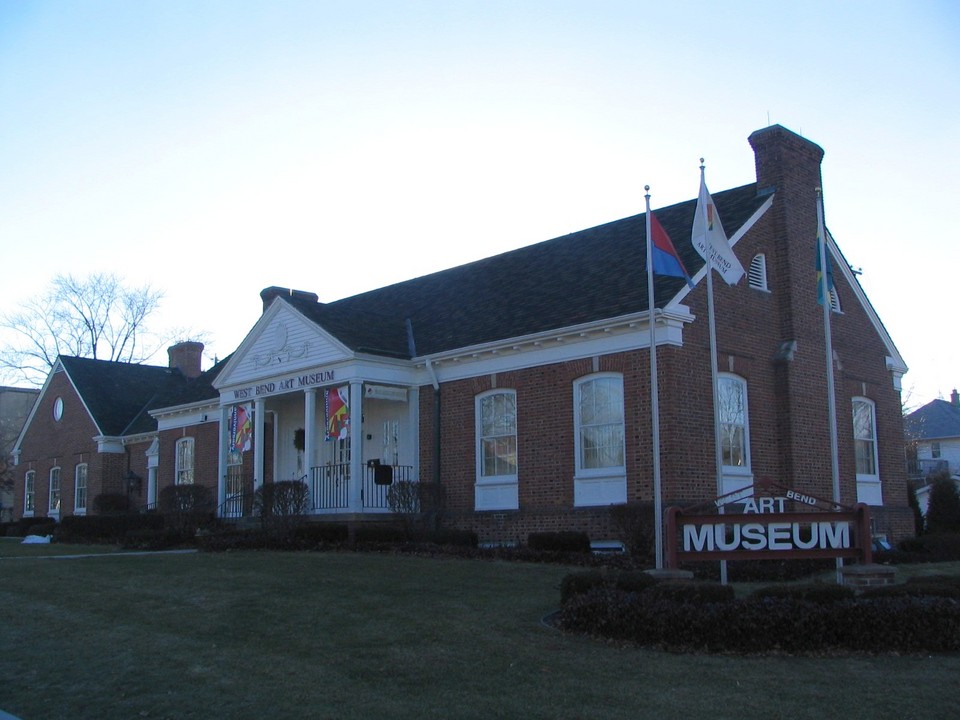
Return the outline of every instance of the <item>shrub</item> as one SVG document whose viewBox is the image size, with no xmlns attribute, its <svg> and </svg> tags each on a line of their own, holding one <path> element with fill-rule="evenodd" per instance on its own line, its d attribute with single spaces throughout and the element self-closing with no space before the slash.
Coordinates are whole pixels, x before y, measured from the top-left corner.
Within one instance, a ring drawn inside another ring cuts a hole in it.
<svg viewBox="0 0 960 720">
<path fill-rule="evenodd" d="M 654 556 L 655 546 L 655 520 L 653 506 L 647 503 L 632 503 L 624 505 L 612 506 L 610 512 L 612 521 L 617 531 L 617 536 L 629 553 L 634 556 L 640 561 L 652 566 L 655 560 Z"/>
<path fill-rule="evenodd" d="M 478 546 L 478 538 L 476 533 L 472 531 L 452 529 L 442 529 L 428 530 L 423 533 L 422 539 L 426 542 L 442 546 L 448 546 L 467 547 L 474 548 Z"/>
<path fill-rule="evenodd" d="M 5 523 L 6 531 L 6 536 L 13 537 L 24 537 L 31 534 L 38 535 L 48 535 L 53 533 L 56 525 L 56 519 L 47 517 L 37 517 L 39 518 L 28 517 L 9 523 Z"/>
<path fill-rule="evenodd" d="M 254 493 L 254 513 L 260 517 L 263 530 L 269 533 L 282 535 L 287 534 L 302 523 L 310 504 L 309 490 L 306 484 L 298 480 L 263 483 Z"/>
<path fill-rule="evenodd" d="M 856 594 L 852 588 L 842 585 L 823 583 L 806 583 L 794 585 L 778 585 L 761 588 L 751 593 L 751 598 L 759 600 L 770 598 L 801 600 L 818 604 L 827 604 L 844 600 L 852 600 Z"/>
<path fill-rule="evenodd" d="M 161 516 L 150 513 L 143 514 L 68 516 L 63 518 L 54 537 L 57 542 L 70 543 L 121 543 L 128 534 L 136 532 L 158 532 L 164 529 L 164 521 Z"/>
<path fill-rule="evenodd" d="M 93 502 L 93 512 L 98 515 L 120 514 L 129 512 L 130 508 L 130 500 L 128 495 L 121 493 L 103 493 L 94 497 Z"/>
<path fill-rule="evenodd" d="M 574 597 L 561 608 L 558 625 L 565 629 L 676 650 L 735 652 L 768 652 L 772 650 L 806 653 L 818 653 L 835 650 L 877 652 L 891 651 L 912 652 L 951 652 L 960 650 L 960 604 L 950 599 L 925 597 L 870 598 L 821 603 L 793 598 L 768 597 L 703 603 L 678 602 L 657 591 L 661 585 L 640 593 L 625 593 L 609 587 L 599 587 Z"/>
<path fill-rule="evenodd" d="M 164 487 L 159 494 L 158 505 L 167 525 L 185 538 L 194 536 L 198 528 L 212 524 L 215 507 L 212 491 L 208 487 L 197 484 L 182 484 Z"/>
<path fill-rule="evenodd" d="M 574 572 L 567 575 L 562 579 L 560 588 L 561 592 L 561 604 L 564 605 L 574 597 L 588 592 L 597 588 L 603 587 L 606 583 L 603 573 L 597 569 L 586 570 Z"/>
<path fill-rule="evenodd" d="M 955 483 L 948 471 L 943 471 L 934 476 L 931 484 L 926 522 L 926 529 L 928 533 L 955 533 L 960 532 L 960 496 Z"/>
<path fill-rule="evenodd" d="M 528 537 L 528 547 L 534 550 L 553 551 L 560 552 L 589 553 L 591 549 L 588 535 L 584 532 L 568 531 L 560 531 L 558 532 L 540 532 L 530 533 Z"/>
<path fill-rule="evenodd" d="M 707 582 L 661 582 L 652 586 L 646 594 L 650 595 L 659 601 L 681 604 L 688 604 L 701 605 L 709 603 L 726 602 L 734 599 L 734 591 L 733 586 Z"/>
<path fill-rule="evenodd" d="M 614 574 L 614 587 L 619 590 L 626 592 L 641 592 L 651 587 L 657 583 L 656 577 L 644 571 L 634 570 L 626 570 Z"/>
</svg>

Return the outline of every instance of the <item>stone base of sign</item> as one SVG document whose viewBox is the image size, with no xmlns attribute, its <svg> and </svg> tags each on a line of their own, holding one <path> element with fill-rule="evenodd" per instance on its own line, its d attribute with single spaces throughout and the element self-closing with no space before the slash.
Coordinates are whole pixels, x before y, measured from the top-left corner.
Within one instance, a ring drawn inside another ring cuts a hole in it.
<svg viewBox="0 0 960 720">
<path fill-rule="evenodd" d="M 685 570 L 663 569 L 650 569 L 643 572 L 650 575 L 660 582 L 671 582 L 692 581 L 694 572 Z"/>
<path fill-rule="evenodd" d="M 852 588 L 857 591 L 861 591 L 871 587 L 890 585 L 894 584 L 896 580 L 897 569 L 892 566 L 872 564 L 847 566 L 841 568 L 841 573 L 843 584 Z"/>
</svg>

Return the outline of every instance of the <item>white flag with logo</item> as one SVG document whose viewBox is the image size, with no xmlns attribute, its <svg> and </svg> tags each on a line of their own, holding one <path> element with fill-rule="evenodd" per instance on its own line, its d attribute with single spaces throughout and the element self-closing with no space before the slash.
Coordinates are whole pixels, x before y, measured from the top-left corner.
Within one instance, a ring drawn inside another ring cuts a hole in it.
<svg viewBox="0 0 960 720">
<path fill-rule="evenodd" d="M 736 284 L 745 274 L 744 269 L 732 250 L 722 226 L 718 212 L 708 191 L 702 173 L 700 190 L 692 230 L 692 244 L 701 257 L 713 266 L 724 280 L 730 285 Z"/>
</svg>

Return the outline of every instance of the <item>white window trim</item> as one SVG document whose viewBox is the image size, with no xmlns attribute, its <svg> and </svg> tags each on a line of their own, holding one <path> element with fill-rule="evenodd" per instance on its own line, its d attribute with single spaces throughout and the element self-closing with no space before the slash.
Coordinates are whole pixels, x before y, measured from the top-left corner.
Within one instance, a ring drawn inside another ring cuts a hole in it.
<svg viewBox="0 0 960 720">
<path fill-rule="evenodd" d="M 575 465 L 574 472 L 574 507 L 602 506 L 627 503 L 626 465 L 600 468 L 584 468 L 582 455 L 580 405 L 580 390 L 583 385 L 593 381 L 607 379 L 616 379 L 620 384 L 621 407 L 623 428 L 623 451 L 625 464 L 627 455 L 626 442 L 626 411 L 624 406 L 625 398 L 622 373 L 604 372 L 587 375 L 576 379 L 573 384 L 574 444 Z"/>
<path fill-rule="evenodd" d="M 478 394 L 475 398 L 475 447 L 476 451 L 475 484 L 475 510 L 515 510 L 519 508 L 518 473 L 483 476 L 482 423 L 482 403 L 485 398 L 497 395 L 513 395 L 514 406 L 516 410 L 516 391 L 512 389 L 502 389 L 498 388 Z M 516 434 L 519 428 L 514 428 Z"/>
<path fill-rule="evenodd" d="M 24 480 L 24 496 L 23 517 L 34 517 L 36 506 L 36 470 L 30 470 L 25 473 Z M 28 510 L 28 498 L 32 499 L 33 508 Z M 31 485 L 33 489 L 28 489 Z"/>
<path fill-rule="evenodd" d="M 852 398 L 851 407 L 851 419 L 853 424 L 854 460 L 856 464 L 856 444 L 859 439 L 856 434 L 856 425 L 855 420 L 857 403 L 863 403 L 870 407 L 872 426 L 872 444 L 874 473 L 856 473 L 857 492 L 858 502 L 876 506 L 883 504 L 882 497 L 882 484 L 879 469 L 878 439 L 877 428 L 876 405 L 874 401 L 866 397 L 858 396 Z"/>
<path fill-rule="evenodd" d="M 79 515 L 86 515 L 89 504 L 89 469 L 87 463 L 79 463 L 75 466 L 74 489 L 74 514 Z M 80 486 L 79 482 L 80 478 L 81 468 L 84 468 L 84 504 L 81 508 L 78 504 Z"/>
<path fill-rule="evenodd" d="M 722 465 L 721 470 L 724 487 L 724 493 L 734 492 L 752 486 L 754 476 L 752 469 L 748 383 L 744 377 L 731 373 L 718 373 L 717 380 L 718 384 L 725 380 L 731 380 L 740 384 L 742 388 L 744 424 L 743 423 L 744 466 Z"/>
<path fill-rule="evenodd" d="M 195 452 L 195 443 L 193 437 L 184 437 L 176 440 L 175 451 L 175 473 L 174 482 L 176 485 L 187 484 L 195 484 L 195 467 L 196 463 Z M 189 445 L 191 449 L 190 453 L 191 465 L 189 469 L 190 477 L 190 483 L 181 482 L 181 473 L 185 472 L 185 468 L 181 467 L 181 446 Z"/>
</svg>

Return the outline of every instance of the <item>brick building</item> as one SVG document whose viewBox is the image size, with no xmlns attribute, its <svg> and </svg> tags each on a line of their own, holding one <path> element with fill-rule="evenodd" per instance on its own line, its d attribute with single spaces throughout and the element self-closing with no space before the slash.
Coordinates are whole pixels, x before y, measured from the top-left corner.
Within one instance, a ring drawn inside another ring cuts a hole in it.
<svg viewBox="0 0 960 720">
<path fill-rule="evenodd" d="M 192 480 L 216 486 L 222 515 L 243 515 L 250 491 L 264 481 L 303 480 L 310 490 L 312 512 L 320 518 L 361 519 L 387 513 L 386 480 L 434 482 L 443 488 L 445 523 L 475 530 L 488 542 L 523 540 L 531 530 L 586 530 L 595 540 L 612 536 L 610 506 L 653 500 L 649 350 L 654 337 L 658 360 L 662 492 L 664 504 L 708 500 L 718 492 L 704 262 L 689 243 L 696 199 L 655 210 L 696 284 L 692 289 L 679 278 L 656 277 L 654 313 L 649 312 L 645 276 L 645 216 L 638 215 L 339 301 L 322 303 L 316 294 L 271 286 L 262 292 L 263 313 L 234 354 L 210 375 L 213 394 L 149 407 L 156 423 L 158 483 L 176 480 L 179 447 L 191 446 Z M 716 282 L 714 292 L 723 448 L 722 488 L 732 492 L 766 476 L 804 493 L 831 497 L 831 465 L 823 313 L 816 296 L 815 261 L 821 148 L 778 125 L 751 134 L 757 181 L 712 195 L 736 255 L 750 273 L 735 287 Z M 910 533 L 899 388 L 906 366 L 829 233 L 835 280 L 831 316 L 841 500 L 871 504 L 876 532 L 896 538 Z"/>
</svg>

